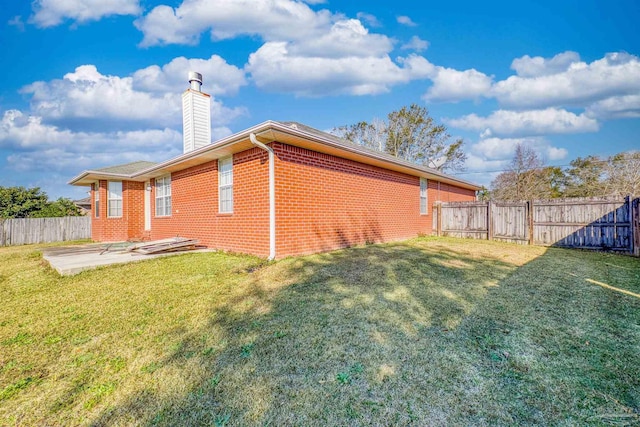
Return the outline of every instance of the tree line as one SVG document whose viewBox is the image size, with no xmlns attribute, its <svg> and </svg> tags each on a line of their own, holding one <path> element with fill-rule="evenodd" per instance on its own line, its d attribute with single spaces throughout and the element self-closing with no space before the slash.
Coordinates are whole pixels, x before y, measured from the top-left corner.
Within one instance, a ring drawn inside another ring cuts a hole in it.
<svg viewBox="0 0 640 427">
<path fill-rule="evenodd" d="M 524 145 L 518 145 L 509 167 L 492 181 L 490 188 L 483 188 L 479 195 L 480 199 L 511 200 L 523 200 L 580 197 L 590 197 L 640 195 L 640 151 L 625 152 L 604 158 L 597 156 L 577 157 L 568 167 L 546 166 L 542 158 L 532 149 Z M 334 128 L 331 133 L 355 144 L 380 151 L 414 163 L 445 172 L 452 173 L 463 171 L 466 158 L 462 139 L 452 139 L 445 126 L 436 122 L 429 114 L 427 108 L 414 104 L 388 114 L 386 119 L 375 119 L 370 123 L 365 121 Z"/>
<path fill-rule="evenodd" d="M 592 155 L 584 157 L 579 157 L 570 162 L 569 167 L 546 166 L 540 156 L 531 148 L 521 144 L 516 147 L 516 151 L 508 169 L 500 174 L 492 181 L 490 189 L 483 189 L 480 194 L 481 199 L 510 200 L 525 200 L 582 197 L 603 197 L 610 196 L 620 198 L 630 195 L 640 195 L 640 152 L 636 151 L 623 152 L 604 158 Z"/>
<path fill-rule="evenodd" d="M 62 197 L 52 201 L 48 198 L 47 194 L 38 187 L 28 189 L 24 187 L 6 187 L 0 186 L 0 218 L 4 219 L 17 218 L 41 218 L 50 217 L 79 216 L 82 214 L 80 208 L 74 204 L 72 200 Z"/>
</svg>

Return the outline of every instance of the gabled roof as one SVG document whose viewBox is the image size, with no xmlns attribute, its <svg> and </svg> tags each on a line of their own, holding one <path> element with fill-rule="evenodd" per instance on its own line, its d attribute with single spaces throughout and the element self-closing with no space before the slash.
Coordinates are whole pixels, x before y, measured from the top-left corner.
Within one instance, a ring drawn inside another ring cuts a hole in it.
<svg viewBox="0 0 640 427">
<path fill-rule="evenodd" d="M 85 198 L 74 200 L 73 201 L 74 204 L 81 207 L 88 207 L 90 210 L 91 206 L 91 197 L 85 197 Z"/>
<path fill-rule="evenodd" d="M 255 147 L 248 138 L 252 132 L 263 144 L 276 141 L 384 168 L 439 181 L 474 190 L 481 189 L 478 185 L 443 173 L 434 169 L 412 163 L 379 151 L 369 149 L 297 122 L 284 122 L 268 121 L 216 141 L 209 145 L 157 164 L 149 162 L 138 162 L 83 172 L 68 182 L 72 185 L 89 185 L 99 179 L 109 179 L 143 181 L 181 170 Z M 124 167 L 146 163 L 150 166 L 137 170 L 131 170 Z"/>
<path fill-rule="evenodd" d="M 132 174 L 156 165 L 156 162 L 142 161 L 133 162 L 124 164 L 101 168 L 94 170 L 97 172 L 103 172 L 117 174 L 123 174 L 127 175 Z"/>
</svg>

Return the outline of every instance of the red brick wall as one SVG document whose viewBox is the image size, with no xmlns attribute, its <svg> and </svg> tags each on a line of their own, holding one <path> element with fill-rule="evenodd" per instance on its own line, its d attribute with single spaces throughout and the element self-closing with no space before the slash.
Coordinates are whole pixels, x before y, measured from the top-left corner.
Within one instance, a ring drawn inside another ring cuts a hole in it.
<svg viewBox="0 0 640 427">
<path fill-rule="evenodd" d="M 369 242 L 397 240 L 413 237 L 420 233 L 430 234 L 432 230 L 432 206 L 435 201 L 461 201 L 474 199 L 476 192 L 429 180 L 427 216 L 419 213 L 420 178 L 280 143 L 273 143 L 276 159 L 276 236 L 278 257 L 324 251 Z M 231 215 L 218 213 L 218 160 L 172 173 L 172 211 L 170 217 L 155 216 L 155 186 L 152 179 L 151 204 L 151 232 L 144 233 L 144 183 L 123 181 L 123 218 L 107 218 L 107 181 L 100 181 L 100 218 L 93 218 L 92 235 L 94 240 L 103 241 L 125 240 L 144 236 L 154 240 L 177 236 L 196 238 L 204 245 L 217 249 L 248 253 L 266 257 L 269 252 L 268 155 L 262 150 L 255 148 L 233 155 L 234 211 Z"/>
<path fill-rule="evenodd" d="M 99 217 L 95 218 L 95 212 L 92 212 L 92 240 L 105 242 L 116 241 L 121 241 L 141 237 L 144 224 L 144 184 L 139 182 L 127 181 L 122 181 L 123 195 L 123 212 L 121 218 L 107 217 L 107 181 L 102 179 L 99 183 Z M 92 191 L 91 201 L 93 208 L 95 205 L 95 191 Z"/>
<path fill-rule="evenodd" d="M 420 215 L 420 179 L 416 177 L 276 142 L 273 146 L 277 156 L 276 167 L 276 237 L 278 257 L 324 251 L 369 242 L 398 240 L 414 237 L 420 233 L 430 234 L 432 227 L 431 204 L 438 199 L 437 182 L 428 181 L 428 215 Z M 474 200 L 475 192 L 441 184 L 440 197 L 448 200 Z"/>
<path fill-rule="evenodd" d="M 431 205 L 436 201 L 448 202 L 469 201 L 475 200 L 475 191 L 458 187 L 451 185 L 434 181 L 429 181 L 429 209 L 431 209 Z"/>
<path fill-rule="evenodd" d="M 156 239 L 178 236 L 196 238 L 204 245 L 214 248 L 237 252 L 251 253 L 261 256 L 267 256 L 269 252 L 269 243 L 268 226 L 269 221 L 268 198 L 268 154 L 262 150 L 256 148 L 233 155 L 233 185 L 234 205 L 233 214 L 222 214 L 218 212 L 218 160 L 213 161 L 174 173 L 171 177 L 172 195 L 172 213 L 170 217 L 155 217 L 155 185 L 152 191 L 152 215 L 151 238 Z"/>
</svg>

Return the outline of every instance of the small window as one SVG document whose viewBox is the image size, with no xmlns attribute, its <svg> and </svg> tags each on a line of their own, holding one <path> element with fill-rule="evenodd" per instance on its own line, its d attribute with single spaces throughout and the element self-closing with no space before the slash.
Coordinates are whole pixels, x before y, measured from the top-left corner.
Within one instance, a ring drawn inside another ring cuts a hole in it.
<svg viewBox="0 0 640 427">
<path fill-rule="evenodd" d="M 219 213 L 233 213 L 233 157 L 227 157 L 229 158 L 219 159 L 218 163 L 219 171 Z"/>
<path fill-rule="evenodd" d="M 156 216 L 170 216 L 172 209 L 172 204 L 171 179 L 170 175 L 160 178 L 156 178 L 155 183 L 156 190 L 155 199 Z"/>
<path fill-rule="evenodd" d="M 428 199 L 427 192 L 428 182 L 426 178 L 420 178 L 420 213 L 425 215 L 428 214 L 427 207 L 427 203 Z"/>
<path fill-rule="evenodd" d="M 122 181 L 108 181 L 108 217 L 122 217 Z"/>
<path fill-rule="evenodd" d="M 99 219 L 99 208 L 100 190 L 99 183 L 96 183 L 92 186 L 94 186 L 94 205 L 95 217 Z"/>
</svg>

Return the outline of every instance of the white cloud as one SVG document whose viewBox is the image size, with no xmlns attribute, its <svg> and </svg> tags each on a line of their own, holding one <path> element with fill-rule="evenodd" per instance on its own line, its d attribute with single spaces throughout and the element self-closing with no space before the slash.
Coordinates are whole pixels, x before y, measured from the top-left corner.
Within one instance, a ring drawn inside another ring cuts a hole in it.
<svg viewBox="0 0 640 427">
<path fill-rule="evenodd" d="M 587 108 L 589 117 L 612 118 L 637 117 L 637 96 L 640 92 L 640 57 L 622 52 L 607 54 L 601 59 L 589 63 L 581 62 L 577 53 L 568 51 L 549 58 L 524 56 L 513 61 L 511 67 L 518 74 L 494 83 L 492 77 L 474 69 L 462 71 L 435 65 L 433 75 L 429 76 L 434 84 L 423 97 L 427 100 L 454 102 L 465 99 L 494 98 L 503 106 L 513 109 L 542 109 L 550 107 L 559 107 Z"/>
<path fill-rule="evenodd" d="M 165 92 L 179 94 L 188 86 L 186 71 L 197 71 L 203 75 L 203 91 L 213 95 L 235 95 L 240 87 L 246 84 L 245 73 L 240 69 L 227 63 L 224 59 L 217 55 L 213 55 L 208 59 L 188 59 L 184 57 L 175 58 L 163 66 L 153 65 L 133 72 L 133 89 L 154 92 Z"/>
<path fill-rule="evenodd" d="M 531 148 L 539 154 L 545 159 L 551 161 L 564 159 L 569 154 L 566 149 L 552 146 L 547 140 L 541 137 L 515 138 L 494 138 L 482 139 L 470 147 L 470 151 L 478 157 L 490 161 L 501 161 L 505 160 L 510 161 L 515 153 L 516 147 L 519 145 L 527 146 Z"/>
<path fill-rule="evenodd" d="M 34 13 L 29 20 L 39 27 L 51 27 L 61 24 L 65 19 L 70 19 L 79 23 L 98 20 L 105 16 L 116 15 L 138 15 L 141 11 L 139 0 L 35 0 L 32 5 Z"/>
<path fill-rule="evenodd" d="M 18 16 L 15 16 L 6 23 L 11 26 L 15 26 L 19 31 L 23 32 L 25 29 L 25 25 L 20 15 L 16 15 Z"/>
<path fill-rule="evenodd" d="M 541 110 L 517 111 L 499 110 L 486 117 L 482 117 L 472 114 L 455 119 L 446 119 L 447 124 L 454 127 L 482 132 L 486 135 L 524 135 L 529 136 L 551 134 L 594 132 L 600 128 L 597 121 L 582 114 L 578 115 L 562 109 L 550 108 Z"/>
<path fill-rule="evenodd" d="M 412 19 L 408 16 L 400 15 L 402 16 L 397 16 L 397 22 L 403 25 L 413 27 L 418 25 L 416 23 L 412 21 Z"/>
<path fill-rule="evenodd" d="M 589 106 L 586 111 L 587 116 L 595 118 L 607 119 L 628 118 L 640 118 L 640 94 L 618 96 L 604 99 Z"/>
<path fill-rule="evenodd" d="M 476 183 L 488 185 L 491 180 L 485 181 L 474 172 L 499 171 L 506 169 L 510 163 L 510 159 L 489 159 L 481 155 L 478 155 L 474 153 L 467 153 L 467 158 L 465 162 L 465 166 L 469 173 L 470 178 L 469 179 Z"/>
<path fill-rule="evenodd" d="M 365 22 L 368 26 L 373 27 L 379 27 L 382 25 L 375 15 L 374 17 L 374 15 L 364 12 L 358 12 L 356 16 L 358 20 Z"/>
<path fill-rule="evenodd" d="M 182 147 L 182 133 L 169 128 L 133 131 L 95 132 L 76 132 L 43 123 L 41 117 L 29 116 L 18 110 L 7 110 L 0 121 L 0 148 L 10 148 L 12 153 L 7 159 L 9 166 L 16 171 L 41 171 L 46 170 L 78 172 L 83 169 L 140 160 L 162 161 L 180 154 Z M 212 131 L 217 138 L 231 134 L 228 128 L 220 127 Z"/>
<path fill-rule="evenodd" d="M 585 107 L 593 102 L 612 97 L 632 94 L 640 92 L 640 58 L 626 53 L 609 53 L 603 58 L 590 63 L 580 62 L 568 62 L 576 57 L 571 53 L 565 53 L 559 60 L 557 56 L 549 60 L 544 60 L 535 67 L 531 66 L 535 62 L 530 58 L 516 65 L 518 72 L 525 75 L 512 76 L 495 84 L 492 93 L 502 105 L 524 108 L 535 108 L 551 106 L 569 105 Z M 567 70 L 557 72 L 563 68 Z"/>
<path fill-rule="evenodd" d="M 196 44 L 202 32 L 210 30 L 212 39 L 217 40 L 230 38 L 240 35 L 258 35 L 266 41 L 307 39 L 314 36 L 321 36 L 336 18 L 327 10 L 314 11 L 307 4 L 291 0 L 185 0 L 176 8 L 164 5 L 158 6 L 136 21 L 135 25 L 145 35 L 140 45 L 147 46 L 162 44 Z"/>
<path fill-rule="evenodd" d="M 324 10 L 314 11 L 307 4 L 292 0 L 184 0 L 176 9 L 164 5 L 156 7 L 135 23 L 144 34 L 143 45 L 197 42 L 202 32 L 210 30 L 212 38 L 216 40 L 254 34 L 264 40 L 264 44 L 249 57 L 245 70 L 257 86 L 270 91 L 287 92 L 305 96 L 320 96 L 338 94 L 360 95 L 387 92 L 391 86 L 426 77 L 427 71 L 434 67 L 425 60 L 413 56 L 391 59 L 390 54 L 394 48 L 395 40 L 382 34 L 370 33 L 360 19 L 376 26 L 377 20 L 373 16 L 362 12 L 358 14 L 359 19 L 348 19 L 343 15 Z M 426 42 L 414 36 L 410 46 L 417 51 L 426 48 Z M 150 81 L 155 82 L 157 68 L 148 70 Z M 144 88 L 135 80 L 134 88 Z"/>
<path fill-rule="evenodd" d="M 544 58 L 539 56 L 535 57 L 531 57 L 528 55 L 513 60 L 511 67 L 520 77 L 536 77 L 560 73 L 568 70 L 573 63 L 579 62 L 580 58 L 577 52 L 567 51 L 562 53 L 558 54 L 551 58 Z"/>
<path fill-rule="evenodd" d="M 333 58 L 350 57 L 354 56 L 361 57 L 379 57 L 387 54 L 393 47 L 393 43 L 388 37 L 378 34 L 370 34 L 360 21 L 355 19 L 341 20 L 332 25 L 328 31 L 320 36 L 307 39 L 295 42 L 289 44 L 289 53 L 296 56 Z"/>
<path fill-rule="evenodd" d="M 478 99 L 482 96 L 485 96 L 490 91 L 493 78 L 474 69 L 460 71 L 450 68 L 445 68 L 437 65 L 430 76 L 433 84 L 422 98 L 428 101 L 434 101 L 455 102 L 466 99 Z"/>
<path fill-rule="evenodd" d="M 94 65 L 84 65 L 76 68 L 74 72 L 66 74 L 63 78 L 47 82 L 39 81 L 22 88 L 23 93 L 31 94 L 31 110 L 37 116 L 41 116 L 46 121 L 56 123 L 74 122 L 78 126 L 88 126 L 94 128 L 122 128 L 126 127 L 143 128 L 151 126 L 179 126 L 182 117 L 180 91 L 172 86 L 175 75 L 175 62 L 161 68 L 149 67 L 134 73 L 134 77 L 124 77 L 104 75 L 99 72 Z M 245 111 L 240 108 L 231 109 L 224 106 L 218 101 L 212 98 L 212 123 L 225 124 Z M 212 57 L 213 68 L 221 68 L 219 58 Z M 237 86 L 238 79 L 235 73 L 231 73 L 230 81 Z M 134 80 L 141 86 L 143 90 L 134 89 Z M 187 88 L 186 80 L 181 87 Z M 179 57 L 177 63 L 183 62 Z"/>
<path fill-rule="evenodd" d="M 425 50 L 429 47 L 429 42 L 425 40 L 420 39 L 418 36 L 413 36 L 410 40 L 410 41 L 401 46 L 402 49 L 406 49 L 413 50 L 420 52 Z"/>
<path fill-rule="evenodd" d="M 426 77 L 432 67 L 424 58 L 414 55 L 399 59 L 400 65 L 390 59 L 388 55 L 364 57 L 348 56 L 340 58 L 308 57 L 291 53 L 289 44 L 285 42 L 268 42 L 250 56 L 247 68 L 257 86 L 272 91 L 290 92 L 302 96 L 321 96 L 339 94 L 364 95 L 387 92 L 392 85 L 409 82 L 413 79 Z"/>
</svg>

